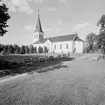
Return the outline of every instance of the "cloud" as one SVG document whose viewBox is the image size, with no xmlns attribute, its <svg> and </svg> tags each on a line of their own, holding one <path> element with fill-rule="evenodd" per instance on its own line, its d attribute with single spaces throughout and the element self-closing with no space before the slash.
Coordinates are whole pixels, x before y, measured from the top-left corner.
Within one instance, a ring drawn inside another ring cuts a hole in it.
<svg viewBox="0 0 105 105">
<path fill-rule="evenodd" d="M 59 28 L 57 28 L 56 31 L 60 32 L 62 30 Z"/>
<path fill-rule="evenodd" d="M 36 3 L 43 3 L 43 0 L 32 0 Z"/>
<path fill-rule="evenodd" d="M 16 12 L 16 11 L 20 12 L 24 12 L 28 14 L 32 14 L 33 12 L 32 8 L 30 6 L 27 1 L 28 0 L 9 0 L 7 3 L 8 6 L 10 11 L 12 12 Z"/>
<path fill-rule="evenodd" d="M 89 23 L 84 23 L 82 24 L 78 24 L 72 28 L 72 29 L 73 32 L 77 32 L 82 39 L 85 39 L 86 37 L 86 35 L 89 35 L 87 34 L 92 33 L 99 34 L 100 27 L 94 26 L 96 25 L 92 25 Z"/>
<path fill-rule="evenodd" d="M 59 0 L 60 5 L 62 3 L 66 3 L 68 1 L 66 0 Z"/>
<path fill-rule="evenodd" d="M 78 24 L 76 25 L 71 29 L 75 31 L 80 30 L 90 25 L 90 23 L 82 23 L 84 24 Z"/>
<path fill-rule="evenodd" d="M 35 29 L 35 25 L 28 25 L 24 27 L 26 28 L 25 29 L 29 32 L 33 32 Z"/>
<path fill-rule="evenodd" d="M 46 28 L 45 27 L 44 32 L 47 32 L 52 31 L 52 28 Z"/>
<path fill-rule="evenodd" d="M 54 7 L 51 8 L 47 8 L 48 11 L 56 11 L 56 8 L 52 8 Z"/>
<path fill-rule="evenodd" d="M 59 20 L 58 19 L 57 24 L 62 24 L 63 22 L 63 20 Z"/>
</svg>

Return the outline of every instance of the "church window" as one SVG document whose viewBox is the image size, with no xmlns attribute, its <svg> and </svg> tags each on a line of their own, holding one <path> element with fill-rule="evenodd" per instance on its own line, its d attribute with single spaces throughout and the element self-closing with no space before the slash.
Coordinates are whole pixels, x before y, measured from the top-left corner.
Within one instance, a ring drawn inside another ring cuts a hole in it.
<svg viewBox="0 0 105 105">
<path fill-rule="evenodd" d="M 60 49 L 62 49 L 62 44 L 60 44 Z"/>
<path fill-rule="evenodd" d="M 66 49 L 68 49 L 68 44 L 66 44 Z"/>
<path fill-rule="evenodd" d="M 56 49 L 56 45 L 54 45 L 54 49 Z"/>
</svg>

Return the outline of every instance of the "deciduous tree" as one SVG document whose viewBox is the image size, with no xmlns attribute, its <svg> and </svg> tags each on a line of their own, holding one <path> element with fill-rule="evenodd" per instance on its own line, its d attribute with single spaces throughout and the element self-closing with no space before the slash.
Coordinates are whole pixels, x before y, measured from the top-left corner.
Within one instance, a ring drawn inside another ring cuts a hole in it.
<svg viewBox="0 0 105 105">
<path fill-rule="evenodd" d="M 6 27 L 8 27 L 7 22 L 8 19 L 10 19 L 10 17 L 8 13 L 8 9 L 4 3 L 2 3 L 2 0 L 0 0 L 0 36 L 2 36 L 7 32 Z"/>
<path fill-rule="evenodd" d="M 87 45 L 85 50 L 88 52 L 91 51 L 92 53 L 95 49 L 94 50 L 96 41 L 97 35 L 95 33 L 91 33 L 87 35 L 86 39 L 86 43 Z M 88 50 L 87 51 L 87 49 L 88 49 Z"/>
<path fill-rule="evenodd" d="M 27 46 L 25 46 L 25 53 L 28 54 L 29 54 L 29 47 Z"/>
<path fill-rule="evenodd" d="M 20 52 L 21 54 L 25 54 L 25 46 L 22 45 L 20 48 Z"/>
<path fill-rule="evenodd" d="M 29 46 L 29 53 L 32 54 L 34 53 L 34 47 L 31 43 Z"/>
<path fill-rule="evenodd" d="M 100 19 L 97 24 L 98 26 L 101 25 L 101 27 L 99 35 L 97 37 L 97 47 L 104 55 L 105 53 L 105 15 L 102 15 Z"/>
</svg>

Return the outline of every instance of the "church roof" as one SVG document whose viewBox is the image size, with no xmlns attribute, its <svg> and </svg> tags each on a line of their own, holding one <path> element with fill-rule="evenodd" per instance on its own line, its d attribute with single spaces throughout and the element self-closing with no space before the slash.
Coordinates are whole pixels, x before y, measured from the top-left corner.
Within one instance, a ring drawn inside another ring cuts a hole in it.
<svg viewBox="0 0 105 105">
<path fill-rule="evenodd" d="M 68 41 L 75 40 L 80 41 L 84 41 L 76 36 L 79 36 L 76 34 L 69 34 L 71 35 L 66 35 L 54 37 L 46 38 L 43 39 L 35 42 L 34 44 L 38 44 L 45 43 L 48 39 L 52 42 L 57 42 Z M 77 37 L 77 38 L 76 39 L 76 37 Z"/>
<path fill-rule="evenodd" d="M 75 41 L 84 41 L 78 37 L 76 37 Z"/>
<path fill-rule="evenodd" d="M 38 14 L 38 18 L 36 26 L 35 32 L 43 32 L 41 24 L 39 12 Z"/>
</svg>

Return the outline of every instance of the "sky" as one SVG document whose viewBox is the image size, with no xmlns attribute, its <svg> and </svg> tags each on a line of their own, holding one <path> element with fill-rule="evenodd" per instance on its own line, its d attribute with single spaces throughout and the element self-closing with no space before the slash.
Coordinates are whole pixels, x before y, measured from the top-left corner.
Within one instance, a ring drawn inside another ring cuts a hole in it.
<svg viewBox="0 0 105 105">
<path fill-rule="evenodd" d="M 97 27 L 97 22 L 105 12 L 105 0 L 3 0 L 3 1 L 9 9 L 9 14 L 11 17 L 7 22 L 9 26 L 7 29 L 9 31 L 2 37 L 0 37 L 0 43 L 7 44 L 11 44 L 26 45 L 31 44 L 33 43 L 32 36 L 36 26 L 37 19 L 38 13 L 38 8 L 40 12 L 40 16 L 43 32 L 44 30 L 44 37 L 52 37 L 64 35 L 71 34 L 76 32 L 80 38 L 84 40 L 86 36 L 87 35 L 92 32 L 98 34 L 99 32 L 100 27 L 98 25 Z"/>
</svg>

